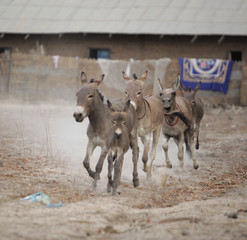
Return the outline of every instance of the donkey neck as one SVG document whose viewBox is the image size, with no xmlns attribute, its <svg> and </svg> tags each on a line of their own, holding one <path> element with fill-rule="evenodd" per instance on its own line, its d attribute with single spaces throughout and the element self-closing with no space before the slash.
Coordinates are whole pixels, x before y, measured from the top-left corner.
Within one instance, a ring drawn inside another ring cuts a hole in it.
<svg viewBox="0 0 247 240">
<path fill-rule="evenodd" d="M 100 127 L 104 128 L 105 127 L 105 123 L 108 121 L 110 113 L 108 110 L 105 106 L 100 98 L 99 94 L 98 93 L 95 95 L 95 99 L 93 104 L 92 109 L 88 117 L 91 125 L 92 125 L 93 129 Z"/>
<path fill-rule="evenodd" d="M 146 108 L 145 101 L 143 97 L 144 96 L 141 96 L 140 101 L 137 107 L 136 111 L 138 119 L 139 120 L 141 119 L 145 116 L 146 112 Z"/>
</svg>

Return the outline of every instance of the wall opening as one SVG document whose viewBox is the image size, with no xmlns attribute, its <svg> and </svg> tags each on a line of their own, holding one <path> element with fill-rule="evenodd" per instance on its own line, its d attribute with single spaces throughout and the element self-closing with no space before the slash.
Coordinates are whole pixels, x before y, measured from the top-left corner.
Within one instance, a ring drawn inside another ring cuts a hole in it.
<svg viewBox="0 0 247 240">
<path fill-rule="evenodd" d="M 90 48 L 89 51 L 89 58 L 96 59 L 110 59 L 110 50 L 108 49 L 91 48 Z"/>
<path fill-rule="evenodd" d="M 229 54 L 229 58 L 228 56 L 229 59 L 234 61 L 241 62 L 242 60 L 242 52 L 240 51 L 230 51 Z"/>
</svg>

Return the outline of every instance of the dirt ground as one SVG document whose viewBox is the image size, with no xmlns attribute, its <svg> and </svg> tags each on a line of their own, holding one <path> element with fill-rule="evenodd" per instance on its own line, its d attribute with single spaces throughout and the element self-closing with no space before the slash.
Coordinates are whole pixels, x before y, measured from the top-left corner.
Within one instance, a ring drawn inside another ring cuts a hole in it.
<svg viewBox="0 0 247 240">
<path fill-rule="evenodd" d="M 162 135 L 158 146 L 156 159 L 154 163 L 153 176 L 151 180 L 146 178 L 146 174 L 142 170 L 142 163 L 139 159 L 138 167 L 140 184 L 136 189 L 132 185 L 132 164 L 130 151 L 125 156 L 121 185 L 116 196 L 106 193 L 107 173 L 107 162 L 106 160 L 96 192 L 91 191 L 92 181 L 82 165 L 87 142 L 86 129 L 88 122 L 76 123 L 73 117 L 74 106 L 62 104 L 23 104 L 6 102 L 0 102 L 0 239 L 115 239 L 247 239 L 247 161 L 246 157 L 247 147 L 247 108 L 241 107 L 207 107 L 201 126 L 200 139 L 200 148 L 196 153 L 200 169 L 194 170 L 192 166 L 192 161 L 185 155 L 185 168 L 181 169 L 176 155 L 177 149 L 173 141 L 169 142 L 169 155 L 173 164 L 173 169 L 165 168 L 164 154 L 161 147 Z M 43 203 L 23 201 L 19 199 L 38 192 L 42 192 L 49 195 L 52 203 L 62 202 L 62 207 L 56 208 L 47 208 Z M 92 166 L 96 163 L 99 153 L 97 148 L 92 159 Z"/>
</svg>

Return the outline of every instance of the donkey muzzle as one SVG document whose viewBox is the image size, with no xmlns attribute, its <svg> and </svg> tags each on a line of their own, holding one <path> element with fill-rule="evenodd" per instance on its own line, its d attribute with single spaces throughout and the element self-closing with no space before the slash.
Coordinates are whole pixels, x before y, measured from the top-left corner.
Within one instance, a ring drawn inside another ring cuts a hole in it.
<svg viewBox="0 0 247 240">
<path fill-rule="evenodd" d="M 171 100 L 169 99 L 164 99 L 162 101 L 164 110 L 167 114 L 168 113 L 171 111 Z"/>
<path fill-rule="evenodd" d="M 122 129 L 121 128 L 117 128 L 116 130 L 115 128 L 115 133 L 117 138 L 121 138 L 120 137 L 122 134 Z"/>
<path fill-rule="evenodd" d="M 77 122 L 82 122 L 84 118 L 82 114 L 83 113 L 79 113 L 75 112 L 73 115 L 73 116 Z"/>
<path fill-rule="evenodd" d="M 83 107 L 77 106 L 77 110 L 78 111 L 74 112 L 73 116 L 77 122 L 82 122 L 84 119 L 85 118 L 84 109 Z"/>
</svg>

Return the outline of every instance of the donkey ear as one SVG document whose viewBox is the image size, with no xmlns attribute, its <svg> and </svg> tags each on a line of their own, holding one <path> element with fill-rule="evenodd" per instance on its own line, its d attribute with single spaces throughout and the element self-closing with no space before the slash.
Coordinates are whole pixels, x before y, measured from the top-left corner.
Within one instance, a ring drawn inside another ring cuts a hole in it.
<svg viewBox="0 0 247 240">
<path fill-rule="evenodd" d="M 201 84 L 201 80 L 195 88 L 194 91 L 193 96 L 195 96 L 197 92 L 200 88 Z"/>
<path fill-rule="evenodd" d="M 100 79 L 93 82 L 96 84 L 97 87 L 103 80 L 105 75 L 103 73 L 100 77 Z"/>
<path fill-rule="evenodd" d="M 82 83 L 86 83 L 87 81 L 87 77 L 84 71 L 82 71 L 81 74 L 81 81 Z"/>
<path fill-rule="evenodd" d="M 161 92 L 163 90 L 164 86 L 161 81 L 159 77 L 158 79 L 159 85 Z"/>
<path fill-rule="evenodd" d="M 138 78 L 135 72 L 133 75 L 133 77 L 136 81 Z"/>
<path fill-rule="evenodd" d="M 179 72 L 177 76 L 177 77 L 173 83 L 171 87 L 175 90 L 177 90 L 180 84 L 181 77 Z"/>
<path fill-rule="evenodd" d="M 125 105 L 125 107 L 123 111 L 126 112 L 129 110 L 130 104 L 130 100 L 128 100 Z"/>
<path fill-rule="evenodd" d="M 127 80 L 131 80 L 126 74 L 123 70 L 122 72 L 124 80 L 129 81 Z"/>
<path fill-rule="evenodd" d="M 182 93 L 184 91 L 185 92 L 188 90 L 186 88 L 181 82 L 180 80 L 180 86 L 182 89 Z"/>
<path fill-rule="evenodd" d="M 145 73 L 137 80 L 142 80 L 140 81 L 144 82 L 147 76 L 148 71 L 146 69 Z"/>
<path fill-rule="evenodd" d="M 108 100 L 107 99 L 107 103 L 108 109 L 112 112 L 114 112 L 115 111 L 113 107 L 112 106 L 111 102 Z"/>
</svg>

